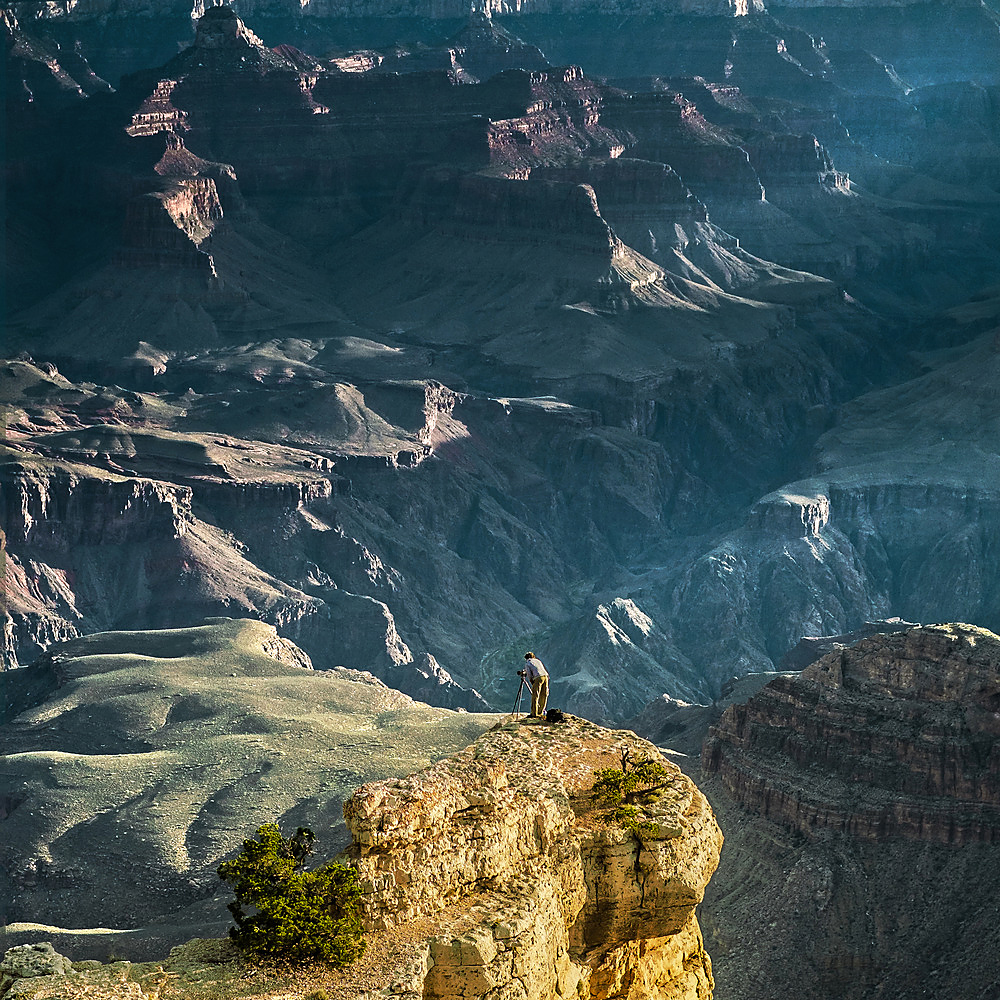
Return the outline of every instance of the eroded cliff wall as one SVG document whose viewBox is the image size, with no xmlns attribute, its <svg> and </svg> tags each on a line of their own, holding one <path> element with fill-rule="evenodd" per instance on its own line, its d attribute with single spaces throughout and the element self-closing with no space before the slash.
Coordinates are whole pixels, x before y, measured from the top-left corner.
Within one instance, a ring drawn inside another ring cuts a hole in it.
<svg viewBox="0 0 1000 1000">
<path fill-rule="evenodd" d="M 625 747 L 637 758 L 661 757 L 654 747 L 629 732 L 612 732 L 571 716 L 564 723 L 506 723 L 495 727 L 462 752 L 411 777 L 363 786 L 343 807 L 365 884 L 365 918 L 378 950 L 381 933 L 410 942 L 385 970 L 387 995 L 439 1000 L 507 995 L 542 1000 L 558 997 L 699 1000 L 712 996 L 712 973 L 694 911 L 717 864 L 722 835 L 701 792 L 670 762 L 660 801 L 649 809 L 654 831 L 641 839 L 618 827 L 606 825 L 589 798 L 596 768 L 618 766 Z"/>
<path fill-rule="evenodd" d="M 1000 696 L 1000 637 L 970 625 L 944 625 L 873 636 L 824 656 L 801 673 L 778 677 L 746 703 L 728 708 L 704 745 L 705 788 L 730 836 L 702 913 L 723 1000 L 773 1000 L 806 991 L 812 997 L 854 1000 L 876 996 L 900 1000 L 920 995 L 932 982 L 936 996 L 987 997 L 995 994 L 998 878 L 995 861 L 998 832 L 998 700 Z"/>
<path fill-rule="evenodd" d="M 933 626 L 864 639 L 855 646 L 828 654 L 800 674 L 776 679 L 746 705 L 732 705 L 713 730 L 703 749 L 703 768 L 719 776 L 730 795 L 748 809 L 810 834 L 827 827 L 875 840 L 889 836 L 953 844 L 996 841 L 1000 836 L 1000 724 L 995 711 L 1000 703 L 1000 641 L 993 633 L 967 625 Z"/>
</svg>

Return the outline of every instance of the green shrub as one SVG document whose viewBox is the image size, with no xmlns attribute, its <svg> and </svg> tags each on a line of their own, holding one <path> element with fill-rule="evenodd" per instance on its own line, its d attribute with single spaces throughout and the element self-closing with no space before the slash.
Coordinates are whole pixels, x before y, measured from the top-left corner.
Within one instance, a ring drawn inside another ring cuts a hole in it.
<svg viewBox="0 0 1000 1000">
<path fill-rule="evenodd" d="M 625 804 L 617 807 L 606 815 L 606 821 L 615 823 L 624 829 L 631 832 L 641 839 L 650 839 L 656 834 L 659 828 L 655 823 L 645 818 L 644 814 L 638 806 Z"/>
<path fill-rule="evenodd" d="M 304 870 L 305 860 L 312 851 L 314 836 L 307 828 L 299 828 L 291 838 L 283 837 L 275 823 L 261 825 L 255 838 L 244 841 L 243 850 L 234 858 L 219 865 L 218 874 L 233 889 L 236 899 L 228 906 L 237 926 L 229 931 L 231 939 L 248 958 L 255 960 L 321 961 L 343 967 L 361 956 L 364 950 L 363 930 L 357 911 L 361 892 L 356 871 L 349 866 L 333 862 L 313 871 Z"/>
<path fill-rule="evenodd" d="M 622 754 L 622 767 L 602 769 L 594 772 L 595 780 L 591 794 L 595 801 L 610 808 L 603 814 L 606 822 L 616 824 L 642 838 L 653 836 L 658 829 L 657 825 L 646 818 L 642 807 L 653 804 L 659 799 L 663 783 L 668 775 L 667 769 L 659 762 L 653 759 L 633 761 L 627 748 Z"/>
</svg>

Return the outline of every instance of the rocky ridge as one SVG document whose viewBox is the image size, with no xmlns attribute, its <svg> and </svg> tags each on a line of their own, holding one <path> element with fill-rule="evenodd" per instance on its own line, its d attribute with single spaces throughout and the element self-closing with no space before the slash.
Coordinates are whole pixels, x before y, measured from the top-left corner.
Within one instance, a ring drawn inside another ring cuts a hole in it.
<svg viewBox="0 0 1000 1000">
<path fill-rule="evenodd" d="M 702 751 L 703 770 L 718 777 L 727 793 L 745 809 L 813 836 L 826 827 L 872 841 L 896 837 L 955 845 L 995 841 L 1000 835 L 1000 789 L 997 784 L 997 706 L 1000 702 L 1000 639 L 988 631 L 964 625 L 916 627 L 894 635 L 867 638 L 848 648 L 827 654 L 800 674 L 779 677 L 746 704 L 729 707 L 712 731 Z"/>
<path fill-rule="evenodd" d="M 471 747 L 428 771 L 400 780 L 364 786 L 345 805 L 345 817 L 354 839 L 358 868 L 369 890 L 364 902 L 367 924 L 381 930 L 447 912 L 446 925 L 413 952 L 405 976 L 389 983 L 385 994 L 442 998 L 488 995 L 491 991 L 516 989 L 537 998 L 560 996 L 609 997 L 624 989 L 631 997 L 703 998 L 712 995 L 711 966 L 703 950 L 694 910 L 716 865 L 721 836 L 702 795 L 671 763 L 663 797 L 650 813 L 656 830 L 642 839 L 600 823 L 587 797 L 595 769 L 619 764 L 623 746 L 639 757 L 659 757 L 652 746 L 625 732 L 611 733 L 572 717 L 561 724 L 504 725 L 483 736 Z"/>
</svg>

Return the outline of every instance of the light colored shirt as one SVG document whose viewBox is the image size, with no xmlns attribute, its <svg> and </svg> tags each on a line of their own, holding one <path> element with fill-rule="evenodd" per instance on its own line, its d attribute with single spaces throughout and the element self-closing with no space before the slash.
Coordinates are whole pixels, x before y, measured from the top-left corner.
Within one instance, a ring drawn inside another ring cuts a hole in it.
<svg viewBox="0 0 1000 1000">
<path fill-rule="evenodd" d="M 548 675 L 543 663 L 538 658 L 531 658 L 525 661 L 526 677 L 530 684 L 538 677 L 547 677 Z"/>
</svg>

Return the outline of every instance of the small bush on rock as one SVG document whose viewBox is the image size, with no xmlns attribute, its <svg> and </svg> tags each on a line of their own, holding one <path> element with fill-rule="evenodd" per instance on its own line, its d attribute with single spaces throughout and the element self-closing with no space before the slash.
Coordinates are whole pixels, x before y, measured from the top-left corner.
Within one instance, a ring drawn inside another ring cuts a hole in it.
<svg viewBox="0 0 1000 1000">
<path fill-rule="evenodd" d="M 293 837 L 285 838 L 274 823 L 261 825 L 254 838 L 244 841 L 243 850 L 234 858 L 219 865 L 218 874 L 233 890 L 236 898 L 228 907 L 236 923 L 229 936 L 244 955 L 253 960 L 323 961 L 342 968 L 360 957 L 364 950 L 363 930 L 357 911 L 361 891 L 355 869 L 334 861 L 316 870 L 305 871 L 305 860 L 313 850 L 314 833 L 306 828 L 299 828 Z"/>
<path fill-rule="evenodd" d="M 595 801 L 610 808 L 603 814 L 608 823 L 615 823 L 641 838 L 655 836 L 658 826 L 646 818 L 641 807 L 654 804 L 659 798 L 664 780 L 668 775 L 666 768 L 654 759 L 632 760 L 629 752 L 626 748 L 622 754 L 622 767 L 596 770 L 592 796 Z"/>
</svg>

